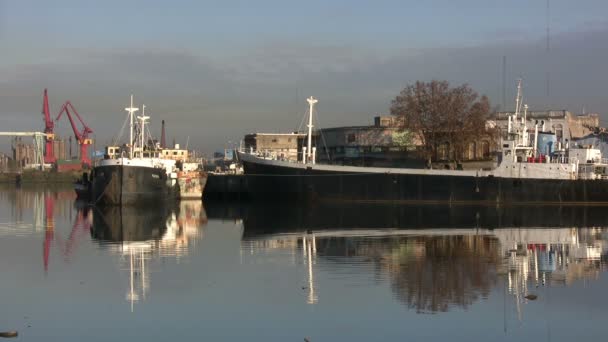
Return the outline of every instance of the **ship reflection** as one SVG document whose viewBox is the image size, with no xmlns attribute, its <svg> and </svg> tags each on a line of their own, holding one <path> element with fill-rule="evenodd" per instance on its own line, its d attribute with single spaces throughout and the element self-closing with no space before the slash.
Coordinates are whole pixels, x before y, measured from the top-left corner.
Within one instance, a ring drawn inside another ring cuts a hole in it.
<svg viewBox="0 0 608 342">
<path fill-rule="evenodd" d="M 95 208 L 93 214 L 93 226 L 91 230 L 92 237 L 104 248 L 120 257 L 121 268 L 129 272 L 129 281 L 126 299 L 130 302 L 132 311 L 136 302 L 145 300 L 150 288 L 150 262 L 159 259 L 169 259 L 178 260 L 186 256 L 196 240 L 203 239 L 203 228 L 207 222 L 206 213 L 201 201 L 183 201 L 173 207 L 154 207 L 148 208 L 126 207 L 113 207 Z"/>
<path fill-rule="evenodd" d="M 527 301 L 525 296 L 551 286 L 568 286 L 580 279 L 595 279 L 605 270 L 608 257 L 608 231 L 603 208 L 536 208 L 456 207 L 420 207 L 365 205 L 296 207 L 246 205 L 230 208 L 211 208 L 212 216 L 219 209 L 226 213 L 242 215 L 244 228 L 242 248 L 261 252 L 284 249 L 301 252 L 301 264 L 306 265 L 309 291 L 307 302 L 313 304 L 323 300 L 315 291 L 323 286 L 315 282 L 316 265 L 321 263 L 339 267 L 358 267 L 358 272 L 367 272 L 375 278 L 385 279 L 397 300 L 418 313 L 432 313 L 445 312 L 455 308 L 466 309 L 503 287 L 510 295 L 520 319 L 522 307 Z"/>
</svg>

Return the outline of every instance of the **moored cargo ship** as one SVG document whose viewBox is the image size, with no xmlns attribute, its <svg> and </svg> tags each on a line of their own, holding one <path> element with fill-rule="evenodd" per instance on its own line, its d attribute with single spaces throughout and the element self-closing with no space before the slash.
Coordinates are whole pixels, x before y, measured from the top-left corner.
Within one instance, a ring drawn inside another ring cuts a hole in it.
<svg viewBox="0 0 608 342">
<path fill-rule="evenodd" d="M 145 139 L 146 121 L 150 118 L 144 114 L 136 118 L 140 121 L 139 128 L 139 137 L 133 137 L 133 113 L 139 109 L 134 107 L 131 99 L 131 106 L 125 109 L 129 112 L 130 128 L 130 144 L 123 146 L 107 146 L 103 159 L 96 164 L 92 171 L 89 184 L 90 192 L 90 201 L 101 204 L 116 205 L 143 205 L 179 199 L 197 199 L 201 200 L 207 176 L 198 163 L 189 161 L 188 151 L 180 149 L 178 144 L 171 149 L 156 146 Z"/>
<path fill-rule="evenodd" d="M 589 147 L 558 147 L 552 154 L 544 154 L 537 149 L 538 123 L 531 134 L 525 119 L 527 108 L 521 113 L 521 94 L 518 86 L 518 100 L 515 113 L 511 116 L 507 136 L 502 142 L 502 147 L 497 166 L 491 170 L 451 170 L 365 167 L 315 164 L 315 148 L 311 146 L 312 126 L 312 111 L 317 99 L 309 98 L 310 109 L 308 143 L 302 152 L 302 160 L 298 163 L 279 160 L 260 151 L 239 151 L 238 155 L 244 167 L 247 194 L 253 198 L 283 200 L 287 198 L 368 201 L 379 201 L 473 203 L 513 203 L 608 204 L 608 161 L 603 159 L 600 150 Z"/>
</svg>

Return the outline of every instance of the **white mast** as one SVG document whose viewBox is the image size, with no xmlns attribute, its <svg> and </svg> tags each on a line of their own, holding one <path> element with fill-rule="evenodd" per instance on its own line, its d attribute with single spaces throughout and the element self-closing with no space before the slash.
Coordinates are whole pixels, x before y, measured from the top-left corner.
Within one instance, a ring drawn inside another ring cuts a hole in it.
<svg viewBox="0 0 608 342">
<path fill-rule="evenodd" d="M 528 146 L 528 139 L 527 122 L 527 118 L 528 104 L 524 105 L 523 129 L 523 144 L 524 146 Z"/>
<path fill-rule="evenodd" d="M 133 95 L 131 95 L 130 100 L 130 107 L 124 109 L 128 112 L 129 112 L 130 120 L 130 138 L 129 142 L 130 152 L 130 159 L 134 158 L 133 157 L 133 113 L 139 110 L 139 108 L 134 108 L 133 105 Z"/>
<path fill-rule="evenodd" d="M 312 96 L 307 99 L 307 101 L 309 104 L 309 114 L 308 133 L 308 137 L 306 155 L 307 153 L 306 162 L 309 162 L 312 158 L 312 141 L 313 115 L 313 111 L 314 105 L 319 101 Z"/>
<path fill-rule="evenodd" d="M 518 81 L 517 91 L 516 102 L 515 116 L 515 120 L 516 120 L 519 114 L 521 102 L 521 85 L 522 81 L 520 78 Z"/>
<path fill-rule="evenodd" d="M 141 155 L 140 155 L 143 159 L 143 152 L 145 141 L 145 124 L 146 120 L 150 118 L 149 116 L 145 116 L 145 105 L 142 105 L 142 116 L 138 116 L 138 118 L 141 122 L 140 128 L 141 126 L 141 133 L 140 131 L 141 137 Z"/>
</svg>

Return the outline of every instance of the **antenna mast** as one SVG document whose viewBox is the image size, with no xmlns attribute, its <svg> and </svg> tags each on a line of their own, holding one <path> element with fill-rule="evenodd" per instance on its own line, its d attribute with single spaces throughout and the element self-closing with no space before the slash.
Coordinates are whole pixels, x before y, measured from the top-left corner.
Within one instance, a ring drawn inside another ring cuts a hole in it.
<svg viewBox="0 0 608 342">
<path fill-rule="evenodd" d="M 547 69 L 546 72 L 546 90 L 547 100 L 549 103 L 550 89 L 550 64 L 548 63 L 550 58 L 550 0 L 547 0 L 546 3 L 546 59 L 545 64 Z"/>
<path fill-rule="evenodd" d="M 502 62 L 502 110 L 504 111 L 508 110 L 506 108 L 506 66 L 507 60 L 506 55 L 503 55 Z"/>
<path fill-rule="evenodd" d="M 521 93 L 522 87 L 522 79 L 518 79 L 518 82 L 516 99 L 515 118 L 514 117 L 515 121 L 518 117 L 521 109 L 522 102 L 522 91 Z"/>
</svg>

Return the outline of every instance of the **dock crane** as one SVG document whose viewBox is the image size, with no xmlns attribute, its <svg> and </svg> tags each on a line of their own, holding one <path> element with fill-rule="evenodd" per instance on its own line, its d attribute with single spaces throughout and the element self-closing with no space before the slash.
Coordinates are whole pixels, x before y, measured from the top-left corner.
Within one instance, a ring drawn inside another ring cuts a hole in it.
<svg viewBox="0 0 608 342">
<path fill-rule="evenodd" d="M 45 141 L 44 158 L 44 164 L 52 164 L 56 162 L 56 158 L 54 154 L 53 144 L 54 138 L 54 123 L 51 117 L 48 96 L 46 87 L 44 90 L 43 101 L 42 113 L 45 121 L 45 126 L 44 133 L 46 133 Z"/>
<path fill-rule="evenodd" d="M 71 103 L 70 101 L 66 101 L 63 105 L 55 120 L 58 121 L 61 117 L 64 112 L 65 112 L 69 120 L 73 130 L 75 138 L 80 146 L 80 159 L 84 167 L 91 167 L 91 162 L 88 151 L 90 146 L 93 142 L 93 140 L 89 138 L 89 134 L 93 133 L 93 130 L 86 125 L 79 114 Z M 72 112 L 74 113 L 80 122 L 83 128 L 80 132 L 72 116 Z"/>
</svg>

